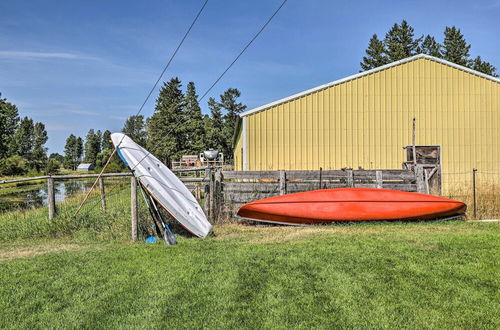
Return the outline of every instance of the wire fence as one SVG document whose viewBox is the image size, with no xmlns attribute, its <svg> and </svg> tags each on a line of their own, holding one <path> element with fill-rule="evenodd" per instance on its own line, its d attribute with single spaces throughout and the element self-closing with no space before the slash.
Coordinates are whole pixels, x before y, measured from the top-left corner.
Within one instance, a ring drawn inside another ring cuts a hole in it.
<svg viewBox="0 0 500 330">
<path fill-rule="evenodd" d="M 441 196 L 462 201 L 468 205 L 467 215 L 471 219 L 496 219 L 500 218 L 500 172 L 490 171 L 482 171 L 473 169 L 469 172 L 441 173 L 443 191 Z"/>
</svg>

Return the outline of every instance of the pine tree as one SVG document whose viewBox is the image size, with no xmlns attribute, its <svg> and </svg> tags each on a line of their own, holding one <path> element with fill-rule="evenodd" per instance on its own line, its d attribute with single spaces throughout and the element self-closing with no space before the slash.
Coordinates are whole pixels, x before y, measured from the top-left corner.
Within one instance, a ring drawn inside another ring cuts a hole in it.
<svg viewBox="0 0 500 330">
<path fill-rule="evenodd" d="M 100 149 L 101 137 L 96 134 L 93 129 L 90 129 L 88 133 L 87 133 L 85 145 L 84 149 L 85 151 L 85 162 L 90 163 L 95 165 L 96 163 L 97 156 L 100 152 Z"/>
<path fill-rule="evenodd" d="M 212 148 L 217 150 L 223 152 L 226 146 L 222 132 L 223 132 L 224 128 L 224 123 L 221 108 L 222 108 L 221 104 L 211 97 L 208 102 L 208 106 L 211 114 L 210 119 L 206 121 L 207 127 L 206 126 L 207 138 L 207 142 L 206 144 L 207 148 Z"/>
<path fill-rule="evenodd" d="M 223 109 L 225 109 L 226 113 L 223 118 L 223 128 L 224 148 L 223 152 L 227 160 L 228 159 L 232 159 L 233 155 L 233 141 L 234 133 L 237 121 L 240 113 L 246 109 L 246 106 L 239 102 L 238 104 L 237 100 L 241 95 L 240 90 L 233 88 L 229 88 L 220 97 L 220 104 Z"/>
<path fill-rule="evenodd" d="M 444 59 L 449 61 L 466 67 L 469 62 L 469 52 L 471 45 L 467 43 L 461 31 L 454 26 L 452 27 L 446 27 L 444 33 L 443 51 L 442 53 Z"/>
<path fill-rule="evenodd" d="M 1 92 L 0 94 L 0 159 L 2 159 L 9 156 L 9 149 L 12 142 L 13 136 L 17 128 L 19 121 L 19 116 L 17 107 L 13 104 L 9 103 L 6 99 L 1 98 Z"/>
<path fill-rule="evenodd" d="M 185 121 L 183 110 L 184 96 L 181 89 L 181 81 L 176 77 L 163 84 L 158 97 L 156 101 L 155 112 L 149 119 L 147 123 L 148 129 L 148 138 L 147 147 L 151 152 L 168 165 L 174 157 L 179 157 L 184 145 L 184 137 L 179 133 L 183 131 L 182 125 Z"/>
<path fill-rule="evenodd" d="M 385 53 L 385 47 L 383 41 L 379 40 L 375 33 L 370 40 L 368 47 L 365 51 L 367 56 L 363 57 L 363 61 L 359 64 L 363 70 L 369 70 L 389 63 L 389 59 Z"/>
<path fill-rule="evenodd" d="M 34 126 L 33 120 L 25 116 L 20 122 L 17 128 L 11 141 L 10 148 L 10 155 L 18 155 L 30 161 L 33 149 Z"/>
<path fill-rule="evenodd" d="M 111 140 L 111 132 L 108 130 L 107 130 L 103 132 L 101 144 L 102 151 L 107 150 L 112 150 L 114 147 Z"/>
<path fill-rule="evenodd" d="M 189 82 L 187 85 L 187 89 L 185 97 L 185 113 L 188 119 L 187 120 L 186 129 L 184 133 L 186 137 L 185 152 L 187 154 L 197 154 L 205 149 L 205 129 L 201 109 L 198 100 L 198 96 L 196 93 L 196 88 L 194 82 Z"/>
<path fill-rule="evenodd" d="M 43 123 L 37 122 L 34 126 L 33 146 L 32 157 L 30 163 L 30 167 L 38 171 L 40 171 L 45 168 L 48 160 L 47 155 L 47 148 L 43 146 L 48 141 L 48 137 L 47 132 Z"/>
<path fill-rule="evenodd" d="M 490 75 L 495 77 L 499 77 L 496 73 L 496 68 L 490 63 L 482 60 L 480 56 L 477 56 L 474 60 L 470 61 L 469 66 L 471 68 L 474 70 Z"/>
<path fill-rule="evenodd" d="M 408 24 L 406 20 L 403 20 L 399 26 L 396 22 L 393 26 L 387 33 L 384 40 L 385 49 L 389 59 L 389 62 L 397 61 L 414 55 L 417 53 L 418 47 L 422 39 L 422 37 L 414 39 L 414 29 Z"/>
<path fill-rule="evenodd" d="M 441 50 L 442 46 L 436 41 L 434 37 L 427 35 L 424 40 L 421 44 L 420 46 L 419 53 L 421 53 L 440 58 L 442 57 Z"/>
<path fill-rule="evenodd" d="M 133 115 L 126 119 L 123 129 L 122 127 L 122 132 L 124 133 L 137 143 L 143 147 L 146 143 L 146 128 L 143 115 Z"/>
</svg>

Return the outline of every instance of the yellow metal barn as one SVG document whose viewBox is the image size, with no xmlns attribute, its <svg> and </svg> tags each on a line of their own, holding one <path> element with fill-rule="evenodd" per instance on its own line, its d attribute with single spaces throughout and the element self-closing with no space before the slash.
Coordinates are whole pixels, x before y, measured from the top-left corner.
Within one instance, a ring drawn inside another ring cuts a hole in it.
<svg viewBox="0 0 500 330">
<path fill-rule="evenodd" d="M 500 79 L 427 55 L 417 55 L 412 57 L 320 86 L 242 113 L 242 122 L 235 136 L 234 160 L 236 170 L 305 170 L 353 168 L 376 169 L 399 169 L 407 158 L 403 147 L 412 144 L 412 120 L 416 117 L 416 145 L 440 145 L 441 151 L 442 173 L 470 173 L 473 167 L 485 171 L 500 171 Z"/>
</svg>

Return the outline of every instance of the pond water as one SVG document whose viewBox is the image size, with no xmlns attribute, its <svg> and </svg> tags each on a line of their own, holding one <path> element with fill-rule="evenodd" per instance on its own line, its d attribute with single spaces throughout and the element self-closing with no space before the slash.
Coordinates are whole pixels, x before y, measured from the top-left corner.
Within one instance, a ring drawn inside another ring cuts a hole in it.
<svg viewBox="0 0 500 330">
<path fill-rule="evenodd" d="M 0 185 L 0 213 L 16 209 L 28 209 L 35 208 L 47 205 L 47 185 L 45 181 L 44 183 L 30 184 L 6 188 L 3 193 Z M 88 180 L 73 180 L 55 181 L 54 183 L 56 203 L 61 202 L 68 198 L 77 194 L 82 193 L 92 186 L 94 179 Z"/>
</svg>

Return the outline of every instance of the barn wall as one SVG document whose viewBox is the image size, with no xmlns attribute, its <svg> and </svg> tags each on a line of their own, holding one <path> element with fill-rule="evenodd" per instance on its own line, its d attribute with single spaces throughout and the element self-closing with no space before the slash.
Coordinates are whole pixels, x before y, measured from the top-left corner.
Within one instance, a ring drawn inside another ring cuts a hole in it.
<svg viewBox="0 0 500 330">
<path fill-rule="evenodd" d="M 248 170 L 307 169 L 339 169 L 345 167 L 372 169 L 399 168 L 406 157 L 402 147 L 412 143 L 412 117 L 417 118 L 417 145 L 442 145 L 443 172 L 458 172 L 469 171 L 474 167 L 484 170 L 500 170 L 500 84 L 492 81 L 428 59 L 421 58 L 337 85 L 328 88 L 248 116 L 246 138 Z"/>
</svg>

